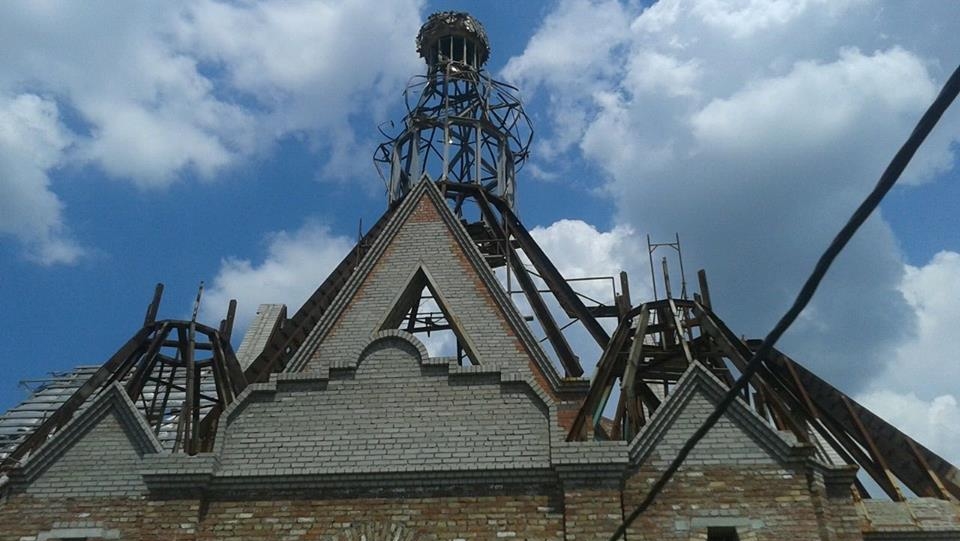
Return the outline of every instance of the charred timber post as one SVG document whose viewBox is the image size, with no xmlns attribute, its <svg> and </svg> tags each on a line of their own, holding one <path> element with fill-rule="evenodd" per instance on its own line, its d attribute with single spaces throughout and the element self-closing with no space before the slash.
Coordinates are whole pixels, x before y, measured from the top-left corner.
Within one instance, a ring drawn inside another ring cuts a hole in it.
<svg viewBox="0 0 960 541">
<path fill-rule="evenodd" d="M 147 309 L 144 322 L 144 326 L 147 326 L 155 322 L 162 296 L 164 287 L 163 283 L 157 283 L 153 298 Z"/>
</svg>

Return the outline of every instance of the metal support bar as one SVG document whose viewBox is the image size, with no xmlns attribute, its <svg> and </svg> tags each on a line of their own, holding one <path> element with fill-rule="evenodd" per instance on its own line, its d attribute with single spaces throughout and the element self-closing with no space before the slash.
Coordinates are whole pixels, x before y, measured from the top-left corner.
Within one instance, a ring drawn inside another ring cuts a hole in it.
<svg viewBox="0 0 960 541">
<path fill-rule="evenodd" d="M 611 338 L 590 312 L 546 255 L 540 248 L 521 222 L 507 207 L 500 209 L 506 217 L 508 225 L 508 232 L 518 240 L 525 254 L 554 293 L 561 306 L 569 316 L 581 320 L 586 329 L 601 348 L 605 348 Z"/>
<path fill-rule="evenodd" d="M 568 376 L 578 377 L 584 373 L 576 356 L 556 322 L 524 265 L 508 241 L 506 247 L 508 258 L 518 282 L 556 353 Z M 496 218 L 484 192 L 480 191 L 476 200 L 482 215 L 499 238 L 508 238 L 508 232 L 500 228 L 499 222 Z"/>
</svg>

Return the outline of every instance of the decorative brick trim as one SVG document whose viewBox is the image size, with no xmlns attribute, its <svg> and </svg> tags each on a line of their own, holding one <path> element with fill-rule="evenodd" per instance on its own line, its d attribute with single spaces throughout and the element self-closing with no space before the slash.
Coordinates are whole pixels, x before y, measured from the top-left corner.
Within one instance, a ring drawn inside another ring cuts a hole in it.
<svg viewBox="0 0 960 541">
<path fill-rule="evenodd" d="M 91 540 L 100 539 L 106 540 L 111 539 L 120 539 L 121 537 L 119 530 L 96 527 L 72 527 L 68 528 L 55 528 L 38 534 L 35 538 L 36 541 L 50 541 L 64 539 L 87 539 Z"/>
<path fill-rule="evenodd" d="M 285 371 L 294 372 L 303 370 L 310 360 L 312 354 L 330 331 L 373 268 L 376 263 L 382 256 L 402 226 L 414 211 L 426 185 L 431 183 L 422 181 L 411 189 L 372 246 L 360 261 L 355 271 L 337 294 L 326 311 L 290 361 Z"/>
</svg>

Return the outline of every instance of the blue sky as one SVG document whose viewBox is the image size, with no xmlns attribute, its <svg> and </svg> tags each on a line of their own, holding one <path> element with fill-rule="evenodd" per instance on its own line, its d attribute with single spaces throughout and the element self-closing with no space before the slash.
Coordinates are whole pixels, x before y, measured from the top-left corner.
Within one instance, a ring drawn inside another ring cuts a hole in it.
<svg viewBox="0 0 960 541">
<path fill-rule="evenodd" d="M 492 44 L 490 72 L 519 86 L 536 133 L 532 159 L 519 175 L 519 214 L 568 276 L 631 273 L 635 303 L 650 295 L 644 235 L 664 240 L 679 232 L 690 281 L 699 267 L 707 268 L 717 310 L 740 334 L 762 336 L 786 307 L 817 255 L 876 178 L 960 59 L 960 3 L 886 3 L 869 0 L 776 2 L 723 0 L 640 2 L 604 0 L 529 2 L 356 2 L 213 2 L 122 3 L 10 2 L 0 7 L 0 34 L 8 38 L 0 56 L 0 319 L 4 333 L 0 409 L 27 396 L 16 382 L 80 364 L 100 364 L 138 328 L 156 281 L 167 284 L 161 317 L 187 317 L 199 281 L 208 285 L 201 317 L 212 324 L 223 316 L 228 298 L 239 298 L 242 327 L 260 302 L 286 302 L 294 311 L 355 240 L 360 220 L 371 225 L 385 208 L 385 197 L 371 160 L 381 122 L 400 119 L 402 85 L 423 69 L 412 40 L 426 15 L 439 9 L 469 10 L 485 25 Z M 843 256 L 818 297 L 783 342 L 784 350 L 957 462 L 960 457 L 959 362 L 948 343 L 960 314 L 960 175 L 956 166 L 960 113 L 954 105 L 878 214 Z"/>
</svg>

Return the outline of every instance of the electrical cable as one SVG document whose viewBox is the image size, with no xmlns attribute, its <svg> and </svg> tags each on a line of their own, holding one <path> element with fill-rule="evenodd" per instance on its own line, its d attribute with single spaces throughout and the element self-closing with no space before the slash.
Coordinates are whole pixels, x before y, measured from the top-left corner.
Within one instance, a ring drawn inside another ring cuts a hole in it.
<svg viewBox="0 0 960 541">
<path fill-rule="evenodd" d="M 683 445 L 674 459 L 653 485 L 647 495 L 623 522 L 609 540 L 614 541 L 623 536 L 631 523 L 651 505 L 696 445 L 715 424 L 733 402 L 742 392 L 779 339 L 795 320 L 810 301 L 825 275 L 836 258 L 894 185 L 922 143 L 960 92 L 960 66 L 958 66 L 905 142 L 890 162 L 873 189 L 852 215 L 821 256 L 790 308 L 766 337 L 749 361 L 741 375 L 701 426 Z"/>
</svg>

